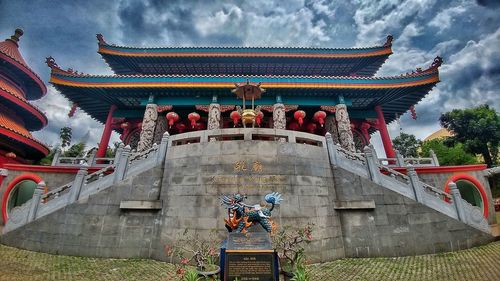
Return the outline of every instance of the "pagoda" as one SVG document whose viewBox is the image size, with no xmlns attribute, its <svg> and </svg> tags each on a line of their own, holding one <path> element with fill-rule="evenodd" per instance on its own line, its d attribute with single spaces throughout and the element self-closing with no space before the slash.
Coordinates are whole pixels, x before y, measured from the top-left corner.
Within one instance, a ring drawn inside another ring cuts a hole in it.
<svg viewBox="0 0 500 281">
<path fill-rule="evenodd" d="M 237 89 L 246 83 L 251 88 L 262 88 L 262 93 L 253 102 L 258 127 L 294 130 L 323 135 L 327 132 L 331 133 L 336 143 L 351 151 L 360 150 L 369 143 L 371 134 L 379 130 L 387 157 L 396 157 L 386 125 L 413 107 L 439 82 L 438 68 L 443 61 L 438 56 L 427 69 L 418 68 L 413 72 L 391 77 L 374 77 L 377 71 L 391 54 L 393 37 L 389 35 L 383 45 L 364 48 L 213 47 L 170 47 L 150 48 L 119 46 L 107 43 L 102 35 L 98 34 L 98 52 L 115 73 L 114 75 L 90 75 L 59 67 L 52 57 L 46 58 L 51 71 L 50 82 L 71 102 L 105 125 L 96 157 L 103 157 L 107 147 L 112 129 L 119 133 L 123 141 L 140 151 L 146 149 L 159 142 L 164 132 L 168 131 L 171 135 L 196 130 L 209 130 L 244 126 L 238 107 L 243 103 Z"/>
<path fill-rule="evenodd" d="M 44 84 L 38 76 L 27 64 L 20 53 L 18 47 L 19 38 L 23 35 L 22 29 L 16 29 L 14 35 L 0 43 L 0 166 L 6 163 L 30 163 L 40 159 L 47 155 L 49 151 L 46 145 L 34 138 L 30 132 L 42 129 L 47 125 L 47 117 L 37 108 L 28 102 L 31 100 L 35 100 L 43 97 L 46 93 L 46 88 Z"/>
</svg>

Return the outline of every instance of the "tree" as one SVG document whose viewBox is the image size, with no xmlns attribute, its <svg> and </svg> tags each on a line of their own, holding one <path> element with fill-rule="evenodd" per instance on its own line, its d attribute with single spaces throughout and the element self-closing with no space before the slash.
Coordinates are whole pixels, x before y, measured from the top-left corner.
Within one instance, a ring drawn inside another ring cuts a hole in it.
<svg viewBox="0 0 500 281">
<path fill-rule="evenodd" d="M 72 136 L 72 129 L 69 127 L 62 127 L 60 131 L 61 147 L 64 148 L 70 145 Z"/>
<path fill-rule="evenodd" d="M 420 157 L 430 157 L 430 150 L 432 149 L 435 153 L 438 159 L 440 165 L 445 166 L 476 164 L 477 160 L 475 156 L 469 153 L 465 152 L 462 144 L 458 143 L 451 147 L 445 145 L 445 138 L 440 138 L 422 142 L 421 148 Z"/>
<path fill-rule="evenodd" d="M 83 157 L 85 154 L 85 144 L 83 143 L 73 144 L 67 151 L 66 150 L 63 154 L 64 157 Z"/>
<path fill-rule="evenodd" d="M 451 146 L 457 143 L 463 144 L 463 149 L 467 152 L 475 154 L 481 154 L 488 167 L 492 167 L 496 163 L 500 141 L 500 117 L 496 111 L 487 105 L 482 105 L 477 107 L 468 109 L 455 109 L 450 112 L 447 112 L 441 115 L 440 120 L 441 125 L 453 133 L 453 136 L 446 139 L 445 144 Z"/>
<path fill-rule="evenodd" d="M 41 159 L 37 162 L 35 163 L 38 165 L 50 166 L 51 164 L 57 149 L 59 149 L 59 145 L 53 146 L 50 150 L 48 155 Z"/>
<path fill-rule="evenodd" d="M 411 134 L 401 133 L 400 136 L 396 137 L 393 141 L 394 148 L 398 150 L 404 158 L 405 157 L 416 157 L 419 155 L 418 154 L 417 150 L 421 143 L 421 141 L 417 139 L 416 138 L 415 136 Z"/>
</svg>

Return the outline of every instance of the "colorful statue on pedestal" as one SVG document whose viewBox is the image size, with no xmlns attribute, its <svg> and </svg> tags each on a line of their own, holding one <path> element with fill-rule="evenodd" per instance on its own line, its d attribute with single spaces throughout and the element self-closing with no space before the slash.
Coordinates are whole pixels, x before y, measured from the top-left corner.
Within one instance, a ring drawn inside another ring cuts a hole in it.
<svg viewBox="0 0 500 281">
<path fill-rule="evenodd" d="M 267 203 L 271 204 L 271 208 L 267 208 L 264 204 L 248 205 L 243 202 L 246 198 L 246 196 L 240 194 L 226 195 L 222 196 L 221 201 L 221 205 L 228 209 L 228 218 L 224 219 L 225 225 L 229 232 L 237 232 L 246 233 L 248 228 L 254 224 L 259 223 L 269 234 L 275 228 L 275 224 L 271 219 L 271 213 L 275 206 L 280 204 L 282 200 L 281 194 L 277 192 L 266 194 L 264 198 Z"/>
</svg>

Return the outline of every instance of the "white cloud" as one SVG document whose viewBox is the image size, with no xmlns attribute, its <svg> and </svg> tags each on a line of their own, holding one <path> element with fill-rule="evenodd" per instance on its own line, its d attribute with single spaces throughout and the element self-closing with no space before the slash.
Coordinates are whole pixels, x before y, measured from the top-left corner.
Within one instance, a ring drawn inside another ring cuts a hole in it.
<svg viewBox="0 0 500 281">
<path fill-rule="evenodd" d="M 455 6 L 457 7 L 452 7 L 444 10 L 440 12 L 429 22 L 429 26 L 437 27 L 438 28 L 440 33 L 451 27 L 453 22 L 453 21 L 457 20 L 455 18 L 462 15 L 463 13 L 467 11 L 467 7 L 461 6 Z"/>
</svg>

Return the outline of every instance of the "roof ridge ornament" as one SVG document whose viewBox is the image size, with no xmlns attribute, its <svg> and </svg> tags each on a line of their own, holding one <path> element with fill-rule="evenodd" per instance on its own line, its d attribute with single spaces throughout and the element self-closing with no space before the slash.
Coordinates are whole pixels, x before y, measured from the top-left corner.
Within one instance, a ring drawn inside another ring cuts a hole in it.
<svg viewBox="0 0 500 281">
<path fill-rule="evenodd" d="M 24 33 L 24 32 L 21 28 L 17 28 L 14 33 L 10 38 L 6 39 L 12 42 L 17 46 L 18 46 L 19 39 Z"/>
<path fill-rule="evenodd" d="M 108 45 L 104 39 L 103 35 L 101 33 L 97 33 L 99 34 L 96 34 L 96 37 L 98 41 L 98 44 L 103 45 Z"/>
<path fill-rule="evenodd" d="M 392 46 L 392 43 L 394 39 L 392 35 L 388 34 L 390 35 L 387 35 L 386 41 L 383 46 L 385 47 L 389 47 Z"/>
<path fill-rule="evenodd" d="M 70 68 L 68 70 L 64 70 L 59 66 L 58 65 L 55 60 L 52 56 L 50 56 L 46 58 L 46 63 L 48 66 L 52 71 L 52 73 L 69 74 L 79 74 L 75 72 Z"/>
</svg>

